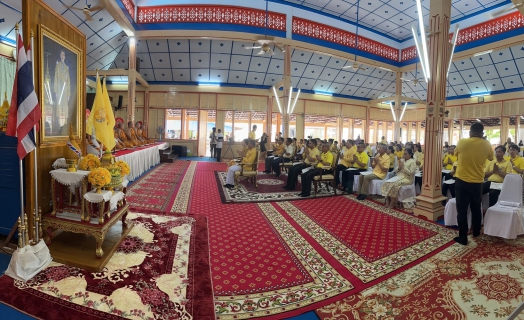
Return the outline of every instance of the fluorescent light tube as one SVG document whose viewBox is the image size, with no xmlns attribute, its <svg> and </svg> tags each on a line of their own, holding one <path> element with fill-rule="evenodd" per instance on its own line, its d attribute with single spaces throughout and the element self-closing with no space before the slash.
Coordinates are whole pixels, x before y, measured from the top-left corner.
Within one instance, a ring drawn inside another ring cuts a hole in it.
<svg viewBox="0 0 524 320">
<path fill-rule="evenodd" d="M 399 122 L 402 121 L 404 113 L 406 109 L 408 103 L 406 102 L 405 102 L 403 110 L 399 119 Z"/>
<path fill-rule="evenodd" d="M 291 100 L 293 91 L 293 87 L 291 85 L 289 92 L 288 102 L 287 109 L 286 109 L 288 114 L 289 114 L 291 105 Z"/>
<path fill-rule="evenodd" d="M 111 84 L 128 84 L 128 81 L 124 81 L 114 80 L 116 81 L 111 81 Z"/>
<path fill-rule="evenodd" d="M 218 83 L 200 83 L 197 85 L 202 86 L 207 86 L 218 87 L 221 85 Z"/>
<path fill-rule="evenodd" d="M 429 70 L 426 71 L 425 62 L 424 63 L 425 58 L 423 55 L 422 51 L 421 53 L 420 45 L 417 33 L 415 26 L 412 26 L 412 32 L 414 37 L 415 45 L 416 43 L 417 52 L 421 62 L 421 68 L 423 72 L 426 83 L 427 83 L 429 78 L 428 75 Z"/>
<path fill-rule="evenodd" d="M 448 68 L 446 78 L 447 79 L 451 65 L 453 57 L 456 44 L 458 37 L 459 29 L 459 25 L 457 24 L 454 32 L 452 40 L 452 45 L 449 60 Z"/>
<path fill-rule="evenodd" d="M 315 91 L 314 92 L 315 94 L 328 96 L 332 96 L 332 93 L 323 92 Z"/>
<path fill-rule="evenodd" d="M 16 48 L 16 44 L 14 44 L 5 40 L 0 40 L 0 43 L 2 43 L 6 45 L 11 47 Z"/>
<path fill-rule="evenodd" d="M 300 90 L 299 88 L 296 96 L 295 96 L 292 108 L 290 113 L 292 114 L 296 105 L 296 103 L 297 103 L 300 92 Z"/>
<path fill-rule="evenodd" d="M 475 53 L 473 56 L 475 57 L 480 56 L 491 53 L 494 51 L 492 50 L 486 50 L 488 51 L 478 52 L 480 53 Z"/>
<path fill-rule="evenodd" d="M 425 63 L 425 67 L 427 72 L 427 79 L 431 78 L 430 77 L 429 55 L 428 54 L 427 43 L 425 27 L 423 20 L 423 13 L 421 4 L 421 0 L 416 0 L 417 6 L 419 25 L 421 36 L 422 47 L 424 56 Z"/>
<path fill-rule="evenodd" d="M 282 110 L 278 94 L 277 93 L 275 86 L 273 86 L 273 89 L 274 95 L 276 99 L 279 110 L 282 115 Z"/>
<path fill-rule="evenodd" d="M 520 118 L 524 120 L 524 116 L 520 116 Z"/>
<path fill-rule="evenodd" d="M 477 122 L 481 122 L 481 120 L 480 119 L 476 119 Z"/>
<path fill-rule="evenodd" d="M 479 97 L 488 96 L 491 94 L 488 92 L 486 93 L 484 93 L 472 94 L 471 97 Z"/>
<path fill-rule="evenodd" d="M 393 119 L 396 123 L 396 118 L 393 106 L 391 102 L 388 104 L 390 104 L 390 108 L 393 116 Z"/>
</svg>

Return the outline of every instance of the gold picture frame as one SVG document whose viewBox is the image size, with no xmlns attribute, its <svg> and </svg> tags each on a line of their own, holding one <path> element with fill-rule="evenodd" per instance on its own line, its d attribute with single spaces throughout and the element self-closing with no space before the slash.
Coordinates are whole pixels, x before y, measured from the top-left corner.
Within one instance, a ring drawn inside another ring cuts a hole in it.
<svg viewBox="0 0 524 320">
<path fill-rule="evenodd" d="M 82 106 L 83 86 L 84 82 L 81 78 L 83 67 L 82 50 L 56 34 L 44 25 L 40 25 L 39 29 L 40 59 L 40 103 L 42 108 L 41 131 L 41 143 L 64 142 L 69 139 L 69 129 L 71 123 L 75 139 L 79 139 L 81 135 L 83 122 L 81 121 L 83 114 Z"/>
</svg>

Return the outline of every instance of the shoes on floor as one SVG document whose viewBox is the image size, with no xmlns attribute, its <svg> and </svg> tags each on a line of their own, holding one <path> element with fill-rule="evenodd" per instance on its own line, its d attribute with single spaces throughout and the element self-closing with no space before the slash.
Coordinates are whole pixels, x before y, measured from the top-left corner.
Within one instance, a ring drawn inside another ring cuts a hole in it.
<svg viewBox="0 0 524 320">
<path fill-rule="evenodd" d="M 455 237 L 454 240 L 456 242 L 462 245 L 467 245 L 468 243 L 467 239 L 466 241 L 461 240 L 459 237 Z"/>
<path fill-rule="evenodd" d="M 228 188 L 232 188 L 235 186 L 231 184 L 225 184 L 224 187 Z"/>
<path fill-rule="evenodd" d="M 367 197 L 367 195 L 361 194 L 357 197 L 358 198 L 356 199 L 361 201 L 366 199 Z"/>
<path fill-rule="evenodd" d="M 300 194 L 300 197 L 310 197 L 310 194 Z"/>
</svg>

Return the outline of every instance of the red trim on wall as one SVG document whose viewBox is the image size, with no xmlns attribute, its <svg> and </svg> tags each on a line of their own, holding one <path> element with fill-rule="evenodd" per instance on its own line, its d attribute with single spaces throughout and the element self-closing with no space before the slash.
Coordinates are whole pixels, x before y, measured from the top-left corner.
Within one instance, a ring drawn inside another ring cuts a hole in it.
<svg viewBox="0 0 524 320">
<path fill-rule="evenodd" d="M 186 5 L 166 5 L 164 6 L 149 6 L 137 8 L 137 23 L 212 23 L 220 23 L 244 25 L 259 27 L 266 27 L 266 14 L 265 10 L 261 10 L 234 6 Z M 268 12 L 267 28 L 284 31 L 286 30 L 286 15 L 274 12 Z"/>
<path fill-rule="evenodd" d="M 355 48 L 356 46 L 356 34 L 347 31 L 297 17 L 293 17 L 292 29 L 294 34 L 298 34 L 315 38 L 343 45 L 348 47 Z M 398 62 L 400 50 L 383 44 L 379 42 L 360 36 L 358 37 L 358 49 L 367 52 L 383 57 L 396 61 Z"/>
<path fill-rule="evenodd" d="M 133 1 L 131 0 L 122 0 L 122 2 L 124 6 L 134 21 L 136 20 L 135 13 L 135 5 Z"/>
<path fill-rule="evenodd" d="M 524 27 L 524 16 L 518 11 L 495 19 L 469 27 L 459 31 L 457 42 L 457 46 L 474 41 L 519 28 Z M 409 60 L 418 57 L 415 45 L 401 50 L 401 62 Z M 450 33 L 450 40 L 452 36 Z"/>
</svg>

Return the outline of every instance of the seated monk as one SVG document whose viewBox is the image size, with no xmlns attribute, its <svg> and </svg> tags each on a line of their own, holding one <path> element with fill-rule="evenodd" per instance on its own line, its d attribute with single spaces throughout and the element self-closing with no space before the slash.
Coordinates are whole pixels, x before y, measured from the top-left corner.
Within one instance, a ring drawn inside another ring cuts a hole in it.
<svg viewBox="0 0 524 320">
<path fill-rule="evenodd" d="M 148 144 L 147 139 L 144 139 L 142 135 L 142 131 L 140 122 L 137 121 L 135 124 L 135 128 L 134 129 L 136 134 L 137 140 L 138 141 L 143 145 L 144 145 Z"/>
<path fill-rule="evenodd" d="M 139 134 L 143 137 L 141 138 L 144 138 L 147 142 L 148 143 L 155 143 L 155 140 L 151 139 L 150 140 L 147 136 L 147 132 L 146 127 L 145 125 L 140 125 L 140 129 L 143 131 Z"/>
<path fill-rule="evenodd" d="M 126 127 L 125 133 L 129 142 L 130 142 L 135 146 L 141 146 L 143 143 L 137 139 L 136 131 L 134 130 L 133 123 L 134 122 L 130 121 L 128 123 L 127 129 Z"/>
<path fill-rule="evenodd" d="M 124 149 L 125 147 L 124 143 L 119 139 L 116 129 L 116 127 L 112 130 L 114 131 L 115 145 L 115 149 L 118 150 Z"/>
<path fill-rule="evenodd" d="M 127 136 L 122 127 L 122 123 L 118 123 L 117 125 L 117 129 L 116 130 L 117 136 L 127 149 L 128 148 L 133 148 L 134 144 L 128 140 Z"/>
<path fill-rule="evenodd" d="M 147 142 L 145 143 L 151 144 L 149 143 L 154 143 L 154 140 L 150 139 L 148 139 L 145 126 L 140 124 L 139 131 L 138 129 L 137 133 L 142 139 L 143 140 Z"/>
</svg>

